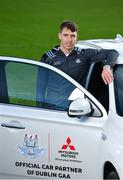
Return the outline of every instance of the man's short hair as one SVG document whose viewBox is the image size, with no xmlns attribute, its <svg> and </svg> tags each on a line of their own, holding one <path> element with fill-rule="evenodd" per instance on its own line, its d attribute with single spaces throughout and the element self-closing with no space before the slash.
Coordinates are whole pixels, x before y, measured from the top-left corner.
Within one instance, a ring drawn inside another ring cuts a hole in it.
<svg viewBox="0 0 123 180">
<path fill-rule="evenodd" d="M 78 31 L 78 27 L 76 23 L 75 22 L 68 20 L 66 20 L 62 22 L 60 26 L 60 33 L 65 27 L 69 29 L 73 32 L 77 32 Z"/>
</svg>

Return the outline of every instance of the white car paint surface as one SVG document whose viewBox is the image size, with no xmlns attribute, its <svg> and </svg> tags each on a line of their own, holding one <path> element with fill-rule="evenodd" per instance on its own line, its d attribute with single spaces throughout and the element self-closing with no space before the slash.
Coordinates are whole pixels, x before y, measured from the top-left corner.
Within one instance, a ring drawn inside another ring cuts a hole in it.
<svg viewBox="0 0 123 180">
<path fill-rule="evenodd" d="M 116 49 L 119 53 L 117 64 L 113 67 L 114 81 L 108 86 L 104 85 L 100 76 L 102 65 L 99 63 L 91 65 L 86 81 L 85 87 L 83 87 L 65 73 L 56 68 L 46 64 L 32 60 L 12 57 L 8 57 L 0 56 L 0 146 L 0 178 L 17 178 L 27 178 L 31 179 L 35 178 L 44 179 L 119 179 L 123 179 L 123 107 L 123 39 L 121 35 L 117 35 L 116 39 L 98 39 L 92 40 L 80 41 L 75 45 L 81 48 Z"/>
</svg>

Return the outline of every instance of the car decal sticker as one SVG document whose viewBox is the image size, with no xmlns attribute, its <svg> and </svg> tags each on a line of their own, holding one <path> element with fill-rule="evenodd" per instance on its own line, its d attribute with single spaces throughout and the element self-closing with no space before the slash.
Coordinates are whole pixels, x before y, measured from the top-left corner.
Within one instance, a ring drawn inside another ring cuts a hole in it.
<svg viewBox="0 0 123 180">
<path fill-rule="evenodd" d="M 18 145 L 19 151 L 21 155 L 28 157 L 34 158 L 39 156 L 43 154 L 46 150 L 44 147 L 40 148 L 38 142 L 38 136 L 36 135 L 27 136 L 27 134 L 25 134 L 24 137 L 23 143 L 22 145 Z"/>
</svg>

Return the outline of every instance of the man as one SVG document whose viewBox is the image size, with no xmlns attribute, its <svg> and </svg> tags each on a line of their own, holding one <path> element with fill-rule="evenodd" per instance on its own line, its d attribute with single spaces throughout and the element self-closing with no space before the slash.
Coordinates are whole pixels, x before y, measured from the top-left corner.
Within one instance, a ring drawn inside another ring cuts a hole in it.
<svg viewBox="0 0 123 180">
<path fill-rule="evenodd" d="M 118 52 L 114 50 L 109 50 L 103 49 L 99 50 L 93 49 L 84 49 L 76 48 L 75 45 L 77 38 L 78 29 L 76 24 L 74 22 L 68 21 L 64 21 L 60 26 L 60 30 L 58 36 L 60 41 L 60 45 L 47 52 L 42 56 L 41 61 L 42 62 L 49 64 L 65 72 L 66 73 L 82 85 L 83 85 L 84 87 L 87 74 L 91 63 L 96 62 L 101 62 L 104 64 L 102 73 L 102 77 L 105 84 L 109 84 L 113 79 L 111 68 L 115 63 L 117 59 L 118 55 Z M 38 75 L 37 88 L 37 105 L 41 107 L 45 107 L 52 108 L 57 107 L 58 109 L 62 109 L 62 107 L 65 111 L 68 107 L 69 103 L 70 103 L 68 99 L 69 99 L 70 94 L 75 87 L 69 82 L 61 77 L 56 73 L 52 72 L 41 72 L 44 71 L 39 69 Z"/>
<path fill-rule="evenodd" d="M 77 48 L 76 49 L 75 44 L 77 40 L 78 27 L 77 26 L 74 22 L 70 21 L 63 21 L 60 26 L 60 30 L 58 36 L 60 41 L 60 45 L 47 52 L 42 56 L 41 61 L 42 62 L 47 63 L 56 67 L 60 69 L 66 73 L 74 79 L 83 85 L 84 85 L 86 76 L 89 69 L 90 64 L 94 62 L 101 62 L 104 64 L 102 74 L 102 78 L 104 82 L 106 85 L 112 82 L 113 78 L 113 74 L 112 73 L 111 68 L 115 63 L 117 59 L 118 55 L 118 52 L 114 50 L 109 50 L 103 49 L 99 50 L 93 49 L 83 49 Z"/>
</svg>

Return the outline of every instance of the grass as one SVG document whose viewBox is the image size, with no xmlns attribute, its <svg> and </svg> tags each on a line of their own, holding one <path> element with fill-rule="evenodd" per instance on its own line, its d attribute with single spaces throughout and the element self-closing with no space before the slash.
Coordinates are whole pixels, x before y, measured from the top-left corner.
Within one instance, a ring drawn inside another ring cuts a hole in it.
<svg viewBox="0 0 123 180">
<path fill-rule="evenodd" d="M 25 58 L 29 58 L 39 60 L 42 54 L 53 46 L 59 43 L 57 37 L 59 26 L 62 20 L 69 19 L 73 20 L 79 25 L 80 29 L 79 35 L 79 39 L 107 38 L 115 38 L 117 32 L 123 35 L 123 15 L 122 11 L 123 7 L 123 0 L 92 0 L 78 0 L 74 1 L 68 0 L 64 0 L 60 1 L 56 0 L 20 0 L 3 0 L 5 1 L 0 0 L 0 55 L 21 57 Z"/>
</svg>

